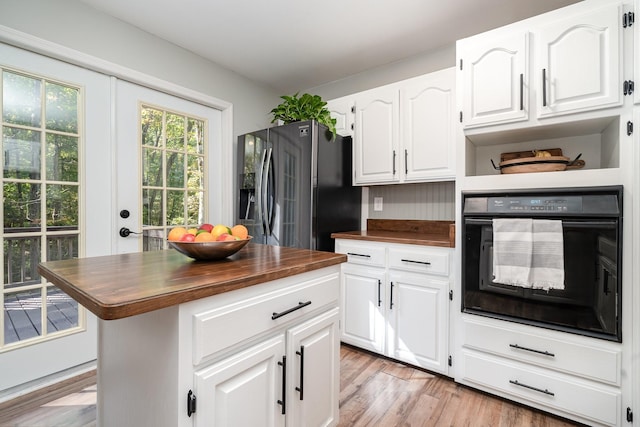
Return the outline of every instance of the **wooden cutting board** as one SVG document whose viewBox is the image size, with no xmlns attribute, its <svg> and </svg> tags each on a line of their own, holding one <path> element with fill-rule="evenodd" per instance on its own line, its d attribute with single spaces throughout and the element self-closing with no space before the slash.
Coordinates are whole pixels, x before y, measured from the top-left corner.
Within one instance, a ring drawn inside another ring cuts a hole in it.
<svg viewBox="0 0 640 427">
<path fill-rule="evenodd" d="M 518 158 L 506 161 L 500 162 L 500 171 L 504 174 L 523 173 L 540 172 L 561 171 L 565 170 L 570 159 L 564 156 L 552 156 L 550 157 L 536 157 Z"/>
</svg>

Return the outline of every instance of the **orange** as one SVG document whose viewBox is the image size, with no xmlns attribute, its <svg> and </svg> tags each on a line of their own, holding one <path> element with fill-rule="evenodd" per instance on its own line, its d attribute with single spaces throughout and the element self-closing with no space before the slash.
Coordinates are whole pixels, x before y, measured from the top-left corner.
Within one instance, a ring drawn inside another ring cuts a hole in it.
<svg viewBox="0 0 640 427">
<path fill-rule="evenodd" d="M 187 230 L 183 227 L 174 227 L 168 234 L 167 239 L 171 241 L 179 241 L 182 236 L 187 233 Z"/>
<path fill-rule="evenodd" d="M 206 232 L 202 232 L 202 233 L 197 234 L 194 241 L 197 242 L 207 242 L 214 241 L 216 240 L 211 233 Z"/>
<path fill-rule="evenodd" d="M 241 240 L 247 239 L 248 235 L 248 230 L 244 225 L 238 224 L 231 228 L 231 234 Z"/>
</svg>

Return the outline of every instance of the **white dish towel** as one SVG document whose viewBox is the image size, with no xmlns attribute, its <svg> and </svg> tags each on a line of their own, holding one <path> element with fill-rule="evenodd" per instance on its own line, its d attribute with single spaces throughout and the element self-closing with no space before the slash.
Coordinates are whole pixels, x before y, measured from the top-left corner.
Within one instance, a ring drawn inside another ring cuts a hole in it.
<svg viewBox="0 0 640 427">
<path fill-rule="evenodd" d="M 493 219 L 493 266 L 494 282 L 521 287 L 547 290 L 554 289 L 564 290 L 564 265 L 562 223 L 560 220 L 535 220 L 530 218 L 508 219 Z"/>
</svg>

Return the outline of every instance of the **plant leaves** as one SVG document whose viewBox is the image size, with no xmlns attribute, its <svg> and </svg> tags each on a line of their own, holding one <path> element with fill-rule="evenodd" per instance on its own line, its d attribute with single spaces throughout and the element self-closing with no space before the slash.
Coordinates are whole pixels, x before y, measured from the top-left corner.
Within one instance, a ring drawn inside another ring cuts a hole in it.
<svg viewBox="0 0 640 427">
<path fill-rule="evenodd" d="M 327 103 L 318 95 L 313 95 L 306 93 L 300 96 L 298 92 L 291 96 L 283 95 L 280 98 L 284 101 L 269 112 L 274 115 L 271 124 L 281 119 L 285 124 L 297 121 L 314 120 L 328 127 L 335 140 L 336 132 L 335 126 L 336 124 L 336 119 L 332 118 L 329 111 L 326 107 Z"/>
</svg>

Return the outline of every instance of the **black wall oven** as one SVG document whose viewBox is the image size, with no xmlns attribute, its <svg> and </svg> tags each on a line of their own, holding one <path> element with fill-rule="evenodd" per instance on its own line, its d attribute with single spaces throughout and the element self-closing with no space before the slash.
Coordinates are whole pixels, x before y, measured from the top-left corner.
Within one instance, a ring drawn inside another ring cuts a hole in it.
<svg viewBox="0 0 640 427">
<path fill-rule="evenodd" d="M 614 341 L 622 342 L 621 321 L 622 186 L 561 189 L 535 189 L 492 192 L 462 192 L 462 312 L 475 314 Z M 556 220 L 562 223 L 562 249 L 564 257 L 564 289 L 539 289 L 495 283 L 493 272 L 493 219 L 512 218 Z"/>
</svg>

